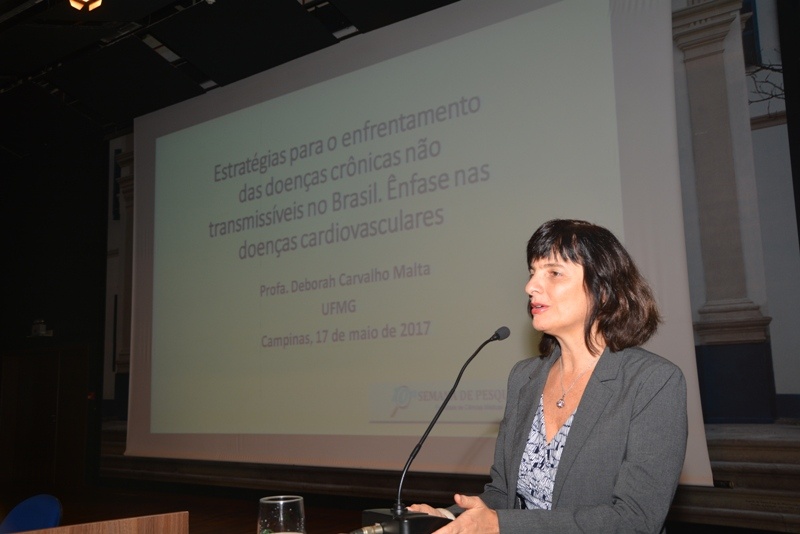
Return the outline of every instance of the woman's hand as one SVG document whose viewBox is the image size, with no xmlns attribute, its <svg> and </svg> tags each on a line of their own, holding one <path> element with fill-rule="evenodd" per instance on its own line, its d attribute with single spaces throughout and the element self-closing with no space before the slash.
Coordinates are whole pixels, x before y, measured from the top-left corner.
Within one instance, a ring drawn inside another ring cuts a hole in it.
<svg viewBox="0 0 800 534">
<path fill-rule="evenodd" d="M 435 516 L 442 517 L 447 517 L 440 510 L 432 507 L 426 504 L 413 504 L 407 507 L 407 509 L 413 512 L 422 513 Z"/>
<path fill-rule="evenodd" d="M 474 497 L 455 494 L 455 503 L 465 510 L 453 521 L 435 532 L 434 534 L 499 534 L 499 524 L 496 512 L 488 507 L 479 497 Z"/>
</svg>

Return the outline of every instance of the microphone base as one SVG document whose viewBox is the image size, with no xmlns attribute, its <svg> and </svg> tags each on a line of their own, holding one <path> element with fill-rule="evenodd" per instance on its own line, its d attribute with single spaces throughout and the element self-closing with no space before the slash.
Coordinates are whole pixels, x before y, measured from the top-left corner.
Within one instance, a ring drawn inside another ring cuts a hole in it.
<svg viewBox="0 0 800 534">
<path fill-rule="evenodd" d="M 381 525 L 385 534 L 430 534 L 451 522 L 449 518 L 444 518 L 416 512 L 406 512 L 402 515 L 398 517 L 394 515 L 393 510 L 388 509 L 370 509 L 362 511 L 362 525 L 367 526 L 373 525 L 377 523 Z"/>
</svg>

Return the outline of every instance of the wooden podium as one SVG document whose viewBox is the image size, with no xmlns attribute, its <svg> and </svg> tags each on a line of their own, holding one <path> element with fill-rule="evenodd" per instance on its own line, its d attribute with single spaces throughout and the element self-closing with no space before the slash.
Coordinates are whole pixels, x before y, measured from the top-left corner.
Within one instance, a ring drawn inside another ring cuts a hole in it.
<svg viewBox="0 0 800 534">
<path fill-rule="evenodd" d="M 189 513 L 185 511 L 173 513 L 136 517 L 66 526 L 30 531 L 25 534 L 157 534 L 161 533 L 178 534 L 189 534 Z"/>
</svg>

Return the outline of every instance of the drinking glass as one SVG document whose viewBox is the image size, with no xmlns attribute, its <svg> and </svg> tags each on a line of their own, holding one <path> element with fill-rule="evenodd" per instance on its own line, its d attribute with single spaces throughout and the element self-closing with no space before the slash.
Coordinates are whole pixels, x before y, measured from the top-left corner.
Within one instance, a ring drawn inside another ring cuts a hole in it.
<svg viewBox="0 0 800 534">
<path fill-rule="evenodd" d="M 293 533 L 305 534 L 305 521 L 303 497 L 294 495 L 281 495 L 277 496 L 262 497 L 259 502 L 259 513 L 257 534 L 266 534 Z"/>
</svg>

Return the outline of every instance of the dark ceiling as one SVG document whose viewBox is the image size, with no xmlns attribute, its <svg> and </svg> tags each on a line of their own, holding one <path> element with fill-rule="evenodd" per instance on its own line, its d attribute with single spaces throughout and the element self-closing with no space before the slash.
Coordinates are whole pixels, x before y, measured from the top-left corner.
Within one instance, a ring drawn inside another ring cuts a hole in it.
<svg viewBox="0 0 800 534">
<path fill-rule="evenodd" d="M 26 158 L 36 153 L 36 147 L 65 135 L 100 135 L 110 137 L 130 131 L 134 117 L 177 103 L 329 46 L 354 35 L 370 31 L 457 1 L 443 0 L 102 0 L 102 5 L 92 11 L 73 9 L 67 0 L 0 0 L 0 153 L 8 158 Z"/>
</svg>

